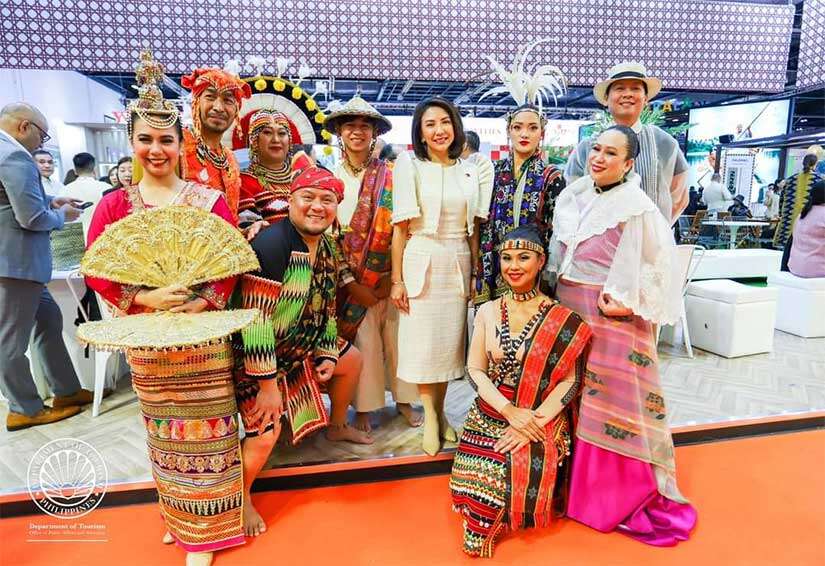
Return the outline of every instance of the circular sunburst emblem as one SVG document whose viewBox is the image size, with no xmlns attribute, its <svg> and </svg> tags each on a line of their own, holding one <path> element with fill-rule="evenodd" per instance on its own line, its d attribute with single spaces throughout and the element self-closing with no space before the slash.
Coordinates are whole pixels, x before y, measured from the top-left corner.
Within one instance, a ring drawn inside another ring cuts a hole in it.
<svg viewBox="0 0 825 566">
<path fill-rule="evenodd" d="M 71 438 L 63 438 L 51 441 L 43 446 L 36 452 L 28 466 L 27 477 L 28 490 L 32 499 L 41 510 L 51 516 L 62 519 L 73 519 L 86 515 L 98 506 L 105 493 L 108 476 L 105 463 L 99 452 L 86 442 Z"/>
</svg>

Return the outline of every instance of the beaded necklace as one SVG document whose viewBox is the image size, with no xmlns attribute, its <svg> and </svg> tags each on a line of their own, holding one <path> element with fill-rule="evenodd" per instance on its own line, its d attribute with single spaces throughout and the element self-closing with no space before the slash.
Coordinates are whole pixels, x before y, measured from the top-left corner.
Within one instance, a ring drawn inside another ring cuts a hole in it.
<svg viewBox="0 0 825 566">
<path fill-rule="evenodd" d="M 278 169 L 271 169 L 259 163 L 255 163 L 251 168 L 251 172 L 263 186 L 282 185 L 289 185 L 292 180 L 292 173 L 289 161 L 285 161 Z"/>
<path fill-rule="evenodd" d="M 196 155 L 201 164 L 204 164 L 206 160 L 219 169 L 223 170 L 228 168 L 229 164 L 229 159 L 222 145 L 217 153 L 214 151 L 205 144 L 202 139 L 199 139 L 196 148 Z"/>
<path fill-rule="evenodd" d="M 503 358 L 499 364 L 499 373 L 505 380 L 508 376 L 513 382 L 517 381 L 517 376 L 515 375 L 519 368 L 520 364 L 516 358 L 516 354 L 535 326 L 545 313 L 551 304 L 547 302 L 542 302 L 537 311 L 527 322 L 515 340 L 512 339 L 510 334 L 509 311 L 505 298 L 501 298 L 501 320 L 500 343 L 503 354 Z"/>
<path fill-rule="evenodd" d="M 534 286 L 531 290 L 523 293 L 518 293 L 511 289 L 510 294 L 514 301 L 519 302 L 525 302 L 530 300 L 538 296 L 538 287 Z"/>
</svg>

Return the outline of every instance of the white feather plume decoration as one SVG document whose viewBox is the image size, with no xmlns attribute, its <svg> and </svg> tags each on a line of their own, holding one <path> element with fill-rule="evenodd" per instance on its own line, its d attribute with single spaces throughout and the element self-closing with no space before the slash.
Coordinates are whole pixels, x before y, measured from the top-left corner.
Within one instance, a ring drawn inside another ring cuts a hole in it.
<svg viewBox="0 0 825 566">
<path fill-rule="evenodd" d="M 281 56 L 276 57 L 276 61 L 277 77 L 283 77 L 283 76 L 292 60 L 293 59 Z"/>
<path fill-rule="evenodd" d="M 344 103 L 338 99 L 334 99 L 328 102 L 326 109 L 326 113 L 329 114 L 340 110 L 344 107 Z"/>
<path fill-rule="evenodd" d="M 224 71 L 236 76 L 240 74 L 242 67 L 237 57 L 226 61 L 224 67 Z"/>
<path fill-rule="evenodd" d="M 266 58 L 256 55 L 251 55 L 247 57 L 247 64 L 252 70 L 256 77 L 257 76 L 261 75 L 266 62 Z"/>
<path fill-rule="evenodd" d="M 551 65 L 539 65 L 531 73 L 526 70 L 528 55 L 539 44 L 551 40 L 547 39 L 539 39 L 522 46 L 517 53 L 509 70 L 490 56 L 485 57 L 490 61 L 494 73 L 503 85 L 491 88 L 480 97 L 479 101 L 489 96 L 504 94 L 509 94 L 518 105 L 533 104 L 541 110 L 545 102 L 549 102 L 551 97 L 555 105 L 558 98 L 566 93 L 566 78 L 558 67 Z"/>
<path fill-rule="evenodd" d="M 298 78 L 295 82 L 296 86 L 300 85 L 302 81 L 312 74 L 314 73 L 314 69 L 310 68 L 308 64 L 303 60 L 301 60 L 298 71 Z"/>
</svg>

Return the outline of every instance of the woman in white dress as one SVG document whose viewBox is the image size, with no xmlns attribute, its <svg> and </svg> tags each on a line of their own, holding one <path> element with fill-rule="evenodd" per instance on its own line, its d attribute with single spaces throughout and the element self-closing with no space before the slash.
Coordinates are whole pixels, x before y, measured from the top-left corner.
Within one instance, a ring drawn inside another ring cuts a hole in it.
<svg viewBox="0 0 825 566">
<path fill-rule="evenodd" d="M 481 190 L 477 165 L 459 159 L 465 140 L 461 119 L 455 107 L 449 101 L 433 97 L 419 104 L 414 113 L 412 131 L 414 154 L 405 151 L 397 159 L 393 173 L 392 301 L 401 313 L 398 343 L 398 379 L 417 384 L 424 411 L 423 448 L 428 455 L 435 455 L 440 447 L 440 438 L 456 442 L 457 436 L 444 415 L 444 401 L 449 381 L 463 376 L 465 372 L 465 331 L 472 265 L 478 251 L 471 250 L 474 218 L 486 219 L 490 202 L 481 202 L 490 190 Z"/>
</svg>

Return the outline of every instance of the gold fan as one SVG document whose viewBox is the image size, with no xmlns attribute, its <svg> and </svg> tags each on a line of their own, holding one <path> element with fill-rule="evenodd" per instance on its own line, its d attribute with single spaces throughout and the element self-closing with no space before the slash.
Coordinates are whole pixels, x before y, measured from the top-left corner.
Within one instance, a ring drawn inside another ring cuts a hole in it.
<svg viewBox="0 0 825 566">
<path fill-rule="evenodd" d="M 241 233 L 217 215 L 189 206 L 168 206 L 130 215 L 110 225 L 86 252 L 81 262 L 81 274 L 124 284 L 160 288 L 176 284 L 188 287 L 260 269 L 257 257 Z"/>
<path fill-rule="evenodd" d="M 104 321 L 88 322 L 79 326 L 77 334 L 79 340 L 104 350 L 149 349 L 160 349 L 193 346 L 221 339 L 250 325 L 259 313 L 258 309 L 243 309 L 239 310 L 202 312 L 198 314 L 161 312 L 133 315 Z"/>
</svg>

